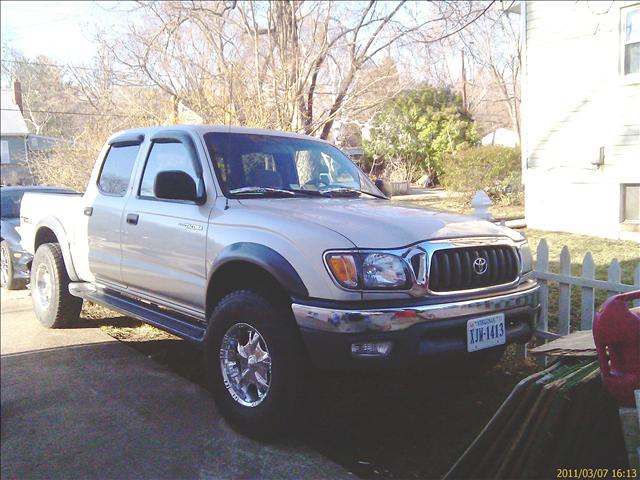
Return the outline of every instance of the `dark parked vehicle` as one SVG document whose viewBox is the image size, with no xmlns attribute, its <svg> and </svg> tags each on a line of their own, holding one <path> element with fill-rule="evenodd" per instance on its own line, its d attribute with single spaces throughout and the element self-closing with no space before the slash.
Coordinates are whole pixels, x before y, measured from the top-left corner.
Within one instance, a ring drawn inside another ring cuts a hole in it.
<svg viewBox="0 0 640 480">
<path fill-rule="evenodd" d="M 10 290 L 25 288 L 30 275 L 29 270 L 32 259 L 32 255 L 25 251 L 20 244 L 20 236 L 16 229 L 20 222 L 20 207 L 23 195 L 27 192 L 42 193 L 76 193 L 71 189 L 37 186 L 13 186 L 11 187 L 1 187 L 0 192 L 1 203 L 0 208 L 0 287 Z"/>
</svg>

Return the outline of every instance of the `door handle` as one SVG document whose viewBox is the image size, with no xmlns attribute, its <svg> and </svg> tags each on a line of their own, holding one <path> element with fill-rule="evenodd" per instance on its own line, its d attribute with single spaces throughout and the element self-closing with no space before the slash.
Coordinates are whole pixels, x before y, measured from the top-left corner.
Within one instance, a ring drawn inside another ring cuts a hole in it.
<svg viewBox="0 0 640 480">
<path fill-rule="evenodd" d="M 91 216 L 93 211 L 93 207 L 85 207 L 84 210 L 84 215 L 89 216 Z"/>
<path fill-rule="evenodd" d="M 131 214 L 127 214 L 126 221 L 128 224 L 137 225 L 139 217 L 139 215 L 130 213 Z"/>
</svg>

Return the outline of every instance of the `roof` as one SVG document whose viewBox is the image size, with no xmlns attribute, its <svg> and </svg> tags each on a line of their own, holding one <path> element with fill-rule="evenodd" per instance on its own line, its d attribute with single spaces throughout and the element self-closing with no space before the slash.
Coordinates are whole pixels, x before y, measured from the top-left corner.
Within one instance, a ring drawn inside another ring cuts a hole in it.
<svg viewBox="0 0 640 480">
<path fill-rule="evenodd" d="M 126 130 L 114 133 L 109 140 L 119 136 L 125 133 L 140 134 L 145 136 L 152 135 L 159 131 L 174 130 L 192 132 L 201 135 L 208 133 L 235 133 L 253 135 L 267 135 L 312 140 L 327 143 L 331 143 L 319 138 L 291 132 L 234 126 L 220 125 L 168 125 L 166 126 L 157 126 Z"/>
<path fill-rule="evenodd" d="M 18 107 L 13 100 L 12 95 L 12 91 L 9 89 L 1 89 L 0 94 L 0 134 L 5 135 L 23 136 L 28 135 L 29 131 L 26 124 L 23 116 Z"/>
<path fill-rule="evenodd" d="M 516 132 L 505 128 L 499 128 L 481 138 L 481 145 L 498 145 L 511 147 L 515 147 L 519 144 L 519 140 Z"/>
</svg>

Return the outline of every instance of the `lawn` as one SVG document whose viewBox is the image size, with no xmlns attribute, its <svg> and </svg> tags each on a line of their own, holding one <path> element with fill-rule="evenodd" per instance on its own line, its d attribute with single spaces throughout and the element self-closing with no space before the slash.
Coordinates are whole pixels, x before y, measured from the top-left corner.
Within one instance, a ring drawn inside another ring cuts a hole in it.
<svg viewBox="0 0 640 480">
<path fill-rule="evenodd" d="M 473 211 L 469 203 L 456 198 L 444 198 L 435 196 L 431 198 L 405 200 L 397 197 L 392 199 L 400 204 L 447 211 L 458 213 L 469 214 Z M 496 220 L 520 219 L 524 217 L 524 205 L 519 205 L 495 204 L 489 209 Z"/>
<path fill-rule="evenodd" d="M 535 257 L 537 247 L 541 239 L 546 239 L 549 249 L 549 266 L 551 271 L 559 274 L 559 263 L 560 253 L 564 244 L 568 247 L 571 255 L 572 275 L 581 276 L 583 258 L 587 252 L 591 252 L 596 268 L 596 279 L 606 280 L 608 268 L 612 259 L 616 258 L 620 263 L 622 274 L 622 283 L 633 284 L 634 278 L 634 271 L 640 262 L 640 244 L 631 241 L 613 240 L 574 234 L 526 229 L 521 230 L 527 237 Z M 557 325 L 558 303 L 558 284 L 554 282 L 549 282 L 549 325 L 551 330 Z M 581 301 L 581 287 L 571 287 L 571 324 L 573 329 L 578 328 L 580 323 Z M 596 309 L 607 297 L 607 292 L 597 290 L 596 295 Z"/>
</svg>

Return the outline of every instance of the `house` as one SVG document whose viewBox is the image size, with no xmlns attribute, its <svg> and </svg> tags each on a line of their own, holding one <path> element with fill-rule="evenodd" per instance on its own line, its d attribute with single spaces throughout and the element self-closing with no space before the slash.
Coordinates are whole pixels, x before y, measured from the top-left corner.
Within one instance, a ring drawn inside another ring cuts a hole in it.
<svg viewBox="0 0 640 480">
<path fill-rule="evenodd" d="M 518 146 L 519 142 L 517 133 L 512 130 L 504 128 L 499 128 L 481 138 L 481 145 L 496 145 L 514 148 Z"/>
<path fill-rule="evenodd" d="M 12 89 L 0 89 L 0 114 L 0 184 L 5 185 L 32 183 L 31 176 L 27 163 L 27 139 L 29 132 L 21 111 L 13 97 Z"/>
<path fill-rule="evenodd" d="M 19 82 L 14 82 L 11 89 L 0 88 L 0 185 L 29 185 L 37 183 L 29 164 L 30 157 L 35 152 L 45 151 L 53 146 L 59 139 L 30 133 L 22 113 L 22 102 Z"/>
<path fill-rule="evenodd" d="M 520 14 L 523 61 L 522 94 L 522 152 L 526 223 L 531 228 L 579 233 L 611 238 L 627 238 L 640 240 L 640 1 L 611 2 L 539 1 L 523 1 L 517 6 Z"/>
<path fill-rule="evenodd" d="M 181 101 L 179 101 L 174 97 L 174 101 L 172 113 L 167 118 L 162 125 L 186 124 L 199 125 L 204 123 L 203 117 L 198 114 Z"/>
</svg>

